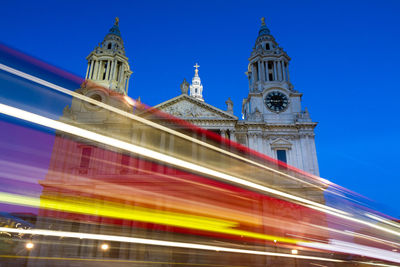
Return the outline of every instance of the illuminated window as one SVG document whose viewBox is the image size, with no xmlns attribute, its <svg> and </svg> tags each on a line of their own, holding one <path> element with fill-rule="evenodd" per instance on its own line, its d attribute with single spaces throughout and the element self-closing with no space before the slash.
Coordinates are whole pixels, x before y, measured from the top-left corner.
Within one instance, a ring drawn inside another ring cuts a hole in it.
<svg viewBox="0 0 400 267">
<path fill-rule="evenodd" d="M 283 162 L 287 163 L 287 161 L 286 150 L 277 150 L 277 159 Z"/>
</svg>

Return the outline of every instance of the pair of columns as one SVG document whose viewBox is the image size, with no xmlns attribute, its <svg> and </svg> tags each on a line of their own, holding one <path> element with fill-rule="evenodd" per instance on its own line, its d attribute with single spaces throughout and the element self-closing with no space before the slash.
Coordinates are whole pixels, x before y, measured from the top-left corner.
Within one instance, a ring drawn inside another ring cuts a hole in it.
<svg viewBox="0 0 400 267">
<path fill-rule="evenodd" d="M 287 63 L 283 60 L 275 60 L 271 61 L 259 61 L 251 66 L 253 75 L 255 81 L 267 81 L 265 82 L 272 81 L 289 81 L 289 75 Z M 272 70 L 273 78 L 271 81 L 269 78 L 269 73 L 270 71 L 268 67 L 269 63 L 269 62 L 273 62 Z"/>
<path fill-rule="evenodd" d="M 106 71 L 105 80 L 108 81 L 112 81 L 117 74 L 118 72 L 118 78 L 117 76 L 115 80 L 120 84 L 121 84 L 125 85 L 123 87 L 125 91 L 129 85 L 125 82 L 128 78 L 128 76 L 124 73 L 125 71 L 125 66 L 122 62 L 122 64 L 118 66 L 118 61 L 116 60 L 107 60 L 107 68 L 103 71 Z M 89 60 L 86 75 L 86 79 L 99 80 L 101 79 L 100 75 L 104 74 L 104 72 L 102 72 L 102 68 L 101 64 L 103 64 L 105 60 Z M 117 68 L 119 68 L 119 71 L 117 71 Z"/>
<path fill-rule="evenodd" d="M 220 135 L 225 138 L 226 138 L 230 137 L 228 138 L 233 141 L 237 140 L 235 138 L 235 131 L 230 129 L 221 129 L 220 131 Z M 228 132 L 229 132 L 229 136 L 228 137 Z"/>
</svg>

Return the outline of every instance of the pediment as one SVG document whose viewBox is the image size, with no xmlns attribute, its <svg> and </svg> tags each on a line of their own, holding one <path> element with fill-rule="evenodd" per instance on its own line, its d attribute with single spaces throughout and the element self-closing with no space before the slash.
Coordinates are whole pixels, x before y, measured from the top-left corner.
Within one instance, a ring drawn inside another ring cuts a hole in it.
<svg viewBox="0 0 400 267">
<path fill-rule="evenodd" d="M 187 95 L 181 95 L 153 107 L 164 112 L 185 120 L 238 120 L 237 117 L 227 112 L 217 108 L 204 102 Z"/>
<path fill-rule="evenodd" d="M 278 138 L 274 140 L 270 143 L 272 149 L 291 149 L 292 145 L 292 143 L 287 140 L 283 138 Z"/>
</svg>

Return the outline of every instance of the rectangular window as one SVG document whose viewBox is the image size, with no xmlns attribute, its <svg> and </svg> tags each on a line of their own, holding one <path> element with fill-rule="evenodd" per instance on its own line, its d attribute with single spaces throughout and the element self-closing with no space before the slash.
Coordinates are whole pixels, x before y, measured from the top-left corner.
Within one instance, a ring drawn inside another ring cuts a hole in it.
<svg viewBox="0 0 400 267">
<path fill-rule="evenodd" d="M 89 147 L 84 147 L 82 150 L 81 160 L 80 163 L 80 167 L 83 168 L 88 168 L 89 166 L 90 158 L 92 151 L 93 150 Z"/>
<path fill-rule="evenodd" d="M 277 150 L 277 159 L 283 162 L 287 163 L 287 161 L 286 150 Z"/>
</svg>

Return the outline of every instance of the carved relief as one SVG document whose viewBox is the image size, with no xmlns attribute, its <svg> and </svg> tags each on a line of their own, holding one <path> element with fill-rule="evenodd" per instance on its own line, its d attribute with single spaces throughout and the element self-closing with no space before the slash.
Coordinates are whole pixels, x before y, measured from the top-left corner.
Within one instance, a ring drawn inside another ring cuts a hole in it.
<svg viewBox="0 0 400 267">
<path fill-rule="evenodd" d="M 199 106 L 187 101 L 183 101 L 176 104 L 162 108 L 162 112 L 163 111 L 177 117 L 186 118 L 206 118 L 219 119 L 224 118 L 219 115 L 203 107 Z"/>
</svg>

